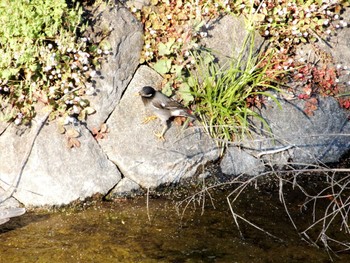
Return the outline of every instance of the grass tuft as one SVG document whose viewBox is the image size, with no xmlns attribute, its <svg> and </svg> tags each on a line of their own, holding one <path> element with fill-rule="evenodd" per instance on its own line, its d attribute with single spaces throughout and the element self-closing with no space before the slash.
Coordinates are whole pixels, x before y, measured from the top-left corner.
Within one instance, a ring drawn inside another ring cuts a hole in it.
<svg viewBox="0 0 350 263">
<path fill-rule="evenodd" d="M 268 91 L 272 89 L 278 91 L 277 84 L 272 81 L 271 71 L 268 75 L 267 72 L 270 67 L 270 58 L 259 53 L 254 52 L 254 34 L 252 30 L 247 35 L 238 58 L 227 65 L 221 66 L 214 62 L 214 58 L 206 51 L 194 54 L 198 62 L 197 67 L 198 70 L 190 76 L 189 81 L 193 95 L 195 99 L 195 109 L 201 120 L 208 134 L 217 140 L 220 146 L 224 146 L 229 141 L 238 140 L 250 133 L 251 127 L 250 122 L 251 118 L 258 118 L 265 124 L 266 124 L 259 114 L 251 108 L 259 105 L 262 101 L 264 97 L 269 97 L 279 103 Z M 277 70 L 274 74 L 278 74 Z"/>
</svg>

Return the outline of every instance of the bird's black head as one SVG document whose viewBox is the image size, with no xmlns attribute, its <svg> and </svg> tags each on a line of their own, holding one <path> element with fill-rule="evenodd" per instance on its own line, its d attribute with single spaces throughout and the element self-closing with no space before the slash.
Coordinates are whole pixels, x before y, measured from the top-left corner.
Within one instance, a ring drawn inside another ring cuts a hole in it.
<svg viewBox="0 0 350 263">
<path fill-rule="evenodd" d="M 155 89 L 150 86 L 144 86 L 140 92 L 138 93 L 144 98 L 151 98 L 155 95 L 156 91 Z"/>
</svg>

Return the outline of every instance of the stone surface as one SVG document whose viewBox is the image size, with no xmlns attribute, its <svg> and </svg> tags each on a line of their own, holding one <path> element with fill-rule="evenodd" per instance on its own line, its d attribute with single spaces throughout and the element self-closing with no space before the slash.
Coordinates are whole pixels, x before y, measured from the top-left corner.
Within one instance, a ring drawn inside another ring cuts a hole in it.
<svg viewBox="0 0 350 263">
<path fill-rule="evenodd" d="M 220 163 L 220 167 L 221 171 L 225 174 L 232 175 L 237 175 L 244 174 L 254 176 L 265 170 L 263 161 L 249 154 L 242 149 L 235 147 L 229 146 L 226 151 L 225 154 Z"/>
<path fill-rule="evenodd" d="M 109 159 L 116 163 L 123 175 L 143 187 L 155 187 L 164 183 L 176 182 L 183 178 L 193 176 L 199 167 L 218 158 L 219 154 L 216 144 L 203 133 L 199 127 L 189 127 L 186 129 L 172 123 L 170 128 L 165 135 L 166 142 L 158 140 L 154 135 L 154 131 L 160 131 L 162 127 L 158 119 L 148 124 L 142 124 L 143 119 L 150 115 L 145 112 L 144 106 L 140 97 L 135 95 L 143 86 L 148 85 L 160 88 L 161 78 L 156 72 L 145 66 L 141 66 L 138 70 L 119 104 L 107 122 L 110 132 L 107 139 L 100 142 L 102 148 L 107 155 Z"/>
<path fill-rule="evenodd" d="M 90 116 L 86 122 L 90 130 L 97 127 L 107 119 L 116 106 L 124 91 L 131 79 L 139 63 L 141 51 L 143 44 L 143 33 L 141 25 L 125 7 L 118 5 L 113 8 L 107 7 L 107 9 L 98 9 L 94 15 L 96 19 L 94 22 L 94 27 L 97 32 L 92 31 L 91 38 L 99 38 L 93 34 L 98 35 L 98 29 L 106 29 L 110 30 L 110 34 L 107 39 L 109 44 L 112 48 L 112 55 L 109 55 L 107 61 L 103 62 L 100 72 L 102 73 L 95 78 L 96 84 L 95 88 L 96 92 L 96 96 L 90 96 L 89 99 L 96 111 L 96 113 Z"/>
<path fill-rule="evenodd" d="M 0 209 L 4 209 L 14 207 L 19 207 L 20 205 L 20 204 L 15 198 L 11 197 L 11 193 L 9 191 L 5 191 L 1 186 L 0 189 Z"/>
<path fill-rule="evenodd" d="M 217 20 L 208 28 L 208 36 L 200 41 L 205 47 L 210 49 L 217 58 L 222 65 L 231 60 L 238 57 L 244 46 L 244 41 L 248 33 L 243 17 L 236 17 L 229 15 L 227 15 Z M 263 38 L 256 32 L 254 42 L 254 50 L 258 50 L 262 47 L 263 43 Z"/>
<path fill-rule="evenodd" d="M 67 148 L 67 140 L 66 135 L 59 134 L 55 123 L 43 126 L 35 141 L 28 160 L 24 167 L 23 172 L 20 173 L 26 154 L 30 151 L 32 142 L 40 119 L 39 115 L 33 122 L 31 129 L 20 130 L 17 126 L 11 125 L 0 137 L 0 154 L 2 162 L 0 162 L 0 186 L 9 192 L 14 189 L 18 189 L 12 194 L 15 198 L 25 205 L 32 205 L 36 206 L 45 205 L 56 205 L 67 204 L 77 199 L 88 197 L 96 193 L 107 193 L 121 178 L 120 173 L 113 163 L 108 160 L 98 144 L 87 129 L 83 126 L 74 127 L 74 129 L 80 132 L 79 140 L 81 144 L 80 148 Z"/>
<path fill-rule="evenodd" d="M 140 188 L 140 185 L 130 179 L 125 177 L 125 178 L 122 179 L 112 191 L 108 194 L 108 198 L 118 198 L 127 196 L 131 196 L 134 194 L 139 194 L 142 192 Z"/>
<path fill-rule="evenodd" d="M 304 111 L 305 101 L 301 100 L 297 100 L 287 101 L 280 98 L 281 109 L 271 100 L 260 113 L 269 125 L 273 136 L 266 135 L 269 132 L 265 132 L 264 139 L 253 143 L 246 148 L 251 148 L 253 144 L 256 150 L 260 153 L 288 146 L 293 146 L 292 148 L 273 155 L 265 155 L 263 156 L 266 161 L 271 161 L 282 165 L 291 162 L 302 164 L 337 162 L 342 155 L 350 150 L 350 142 L 349 138 L 350 130 L 349 113 L 339 107 L 338 103 L 334 98 L 328 97 L 319 97 L 318 110 L 315 110 L 313 116 L 306 115 Z"/>
</svg>

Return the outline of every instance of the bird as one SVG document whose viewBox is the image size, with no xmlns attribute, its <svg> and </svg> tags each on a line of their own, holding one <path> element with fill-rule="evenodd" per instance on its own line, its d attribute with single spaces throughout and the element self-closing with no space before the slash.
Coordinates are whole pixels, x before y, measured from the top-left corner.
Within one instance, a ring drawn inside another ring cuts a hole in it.
<svg viewBox="0 0 350 263">
<path fill-rule="evenodd" d="M 164 95 L 164 94 L 150 86 L 144 86 L 139 92 L 139 93 L 146 108 L 148 108 L 155 116 L 148 117 L 144 122 L 144 124 L 155 118 L 159 118 L 162 123 L 164 127 L 160 133 L 155 133 L 156 137 L 164 141 L 165 141 L 164 135 L 168 128 L 168 122 L 171 117 L 183 116 L 190 118 L 195 121 L 196 117 L 188 112 L 188 110 L 183 105 L 176 101 Z"/>
<path fill-rule="evenodd" d="M 5 223 L 10 220 L 10 218 L 22 215 L 26 212 L 25 208 L 4 208 L 6 209 L 1 208 L 0 211 L 0 225 Z"/>
</svg>

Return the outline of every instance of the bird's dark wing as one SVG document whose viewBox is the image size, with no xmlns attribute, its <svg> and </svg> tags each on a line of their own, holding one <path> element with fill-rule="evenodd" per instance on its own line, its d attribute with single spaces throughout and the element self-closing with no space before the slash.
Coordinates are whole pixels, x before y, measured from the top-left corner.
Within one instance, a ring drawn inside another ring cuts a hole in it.
<svg viewBox="0 0 350 263">
<path fill-rule="evenodd" d="M 153 102 L 154 107 L 161 109 L 170 110 L 170 111 L 176 109 L 186 109 L 181 104 L 176 101 L 170 99 L 165 102 L 157 102 L 159 101 Z"/>
</svg>

